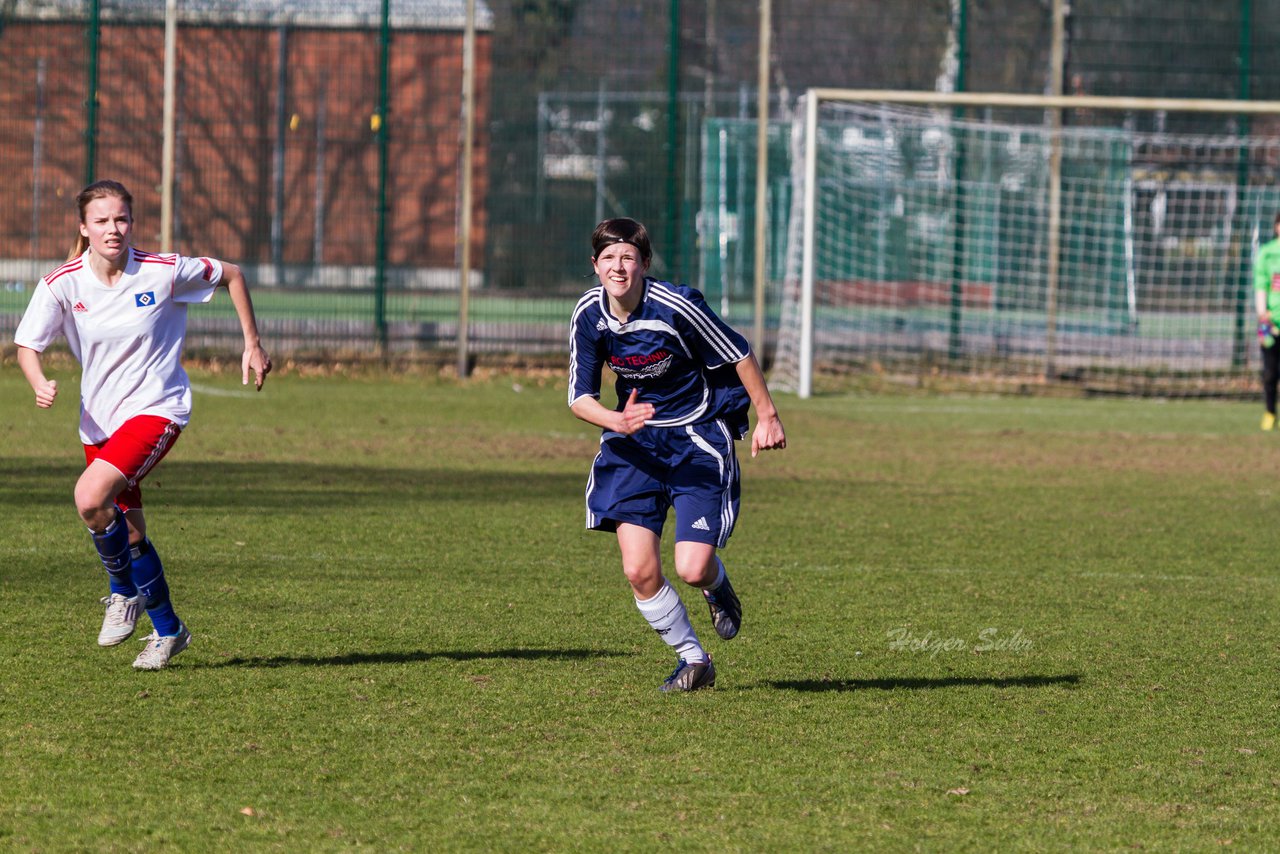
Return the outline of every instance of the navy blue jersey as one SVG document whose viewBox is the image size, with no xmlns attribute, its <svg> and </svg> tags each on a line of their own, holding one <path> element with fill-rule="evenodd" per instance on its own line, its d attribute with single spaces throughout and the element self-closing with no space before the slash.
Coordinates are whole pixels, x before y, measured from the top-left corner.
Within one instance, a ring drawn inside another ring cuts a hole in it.
<svg viewBox="0 0 1280 854">
<path fill-rule="evenodd" d="M 655 414 L 648 427 L 675 427 L 723 418 L 739 439 L 746 433 L 749 398 L 733 366 L 751 353 L 746 339 L 719 318 L 697 289 L 647 278 L 640 303 L 624 325 L 608 311 L 608 295 L 600 285 L 584 293 L 574 311 L 570 332 L 570 370 L 569 405 L 586 396 L 600 398 L 602 369 L 606 365 L 617 375 L 616 390 L 620 411 L 633 389 L 639 389 L 638 400 L 655 406 Z"/>
</svg>

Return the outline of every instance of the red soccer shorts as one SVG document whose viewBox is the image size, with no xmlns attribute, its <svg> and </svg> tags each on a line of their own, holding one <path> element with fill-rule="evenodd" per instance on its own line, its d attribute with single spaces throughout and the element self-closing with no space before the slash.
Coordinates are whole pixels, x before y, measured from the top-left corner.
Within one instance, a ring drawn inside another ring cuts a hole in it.
<svg viewBox="0 0 1280 854">
<path fill-rule="evenodd" d="M 177 424 L 161 416 L 141 415 L 128 420 L 105 442 L 94 445 L 84 444 L 86 465 L 98 458 L 117 469 L 128 480 L 128 486 L 116 498 L 115 502 L 122 510 L 141 509 L 142 503 L 139 482 L 167 455 L 182 430 Z"/>
</svg>

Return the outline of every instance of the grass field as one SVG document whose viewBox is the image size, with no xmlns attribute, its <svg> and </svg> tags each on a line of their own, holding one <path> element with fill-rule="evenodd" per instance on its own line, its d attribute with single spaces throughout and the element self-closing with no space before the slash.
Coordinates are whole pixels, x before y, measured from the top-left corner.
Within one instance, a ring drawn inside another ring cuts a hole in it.
<svg viewBox="0 0 1280 854">
<path fill-rule="evenodd" d="M 673 662 L 631 603 L 610 536 L 582 531 L 582 490 L 597 434 L 569 416 L 561 380 L 493 375 L 464 387 L 424 376 L 273 376 L 262 395 L 245 394 L 236 375 L 198 373 L 194 423 L 148 483 L 149 524 L 194 643 L 166 672 L 133 673 L 138 640 L 104 651 L 94 645 L 106 584 L 69 501 L 78 466 L 74 375 L 63 370 L 63 401 L 39 412 L 12 363 L 0 370 L 0 531 L 0 849 L 20 851 L 324 851 L 354 848 L 429 851 L 895 851 L 1270 848 L 1280 832 L 1276 626 L 1280 436 L 1257 432 L 1257 404 L 868 394 L 779 399 L 792 447 L 744 464 L 744 518 L 725 556 L 745 608 L 744 632 L 730 644 L 716 640 L 697 597 L 683 593 L 720 670 L 716 690 L 672 697 L 655 690 Z"/>
</svg>

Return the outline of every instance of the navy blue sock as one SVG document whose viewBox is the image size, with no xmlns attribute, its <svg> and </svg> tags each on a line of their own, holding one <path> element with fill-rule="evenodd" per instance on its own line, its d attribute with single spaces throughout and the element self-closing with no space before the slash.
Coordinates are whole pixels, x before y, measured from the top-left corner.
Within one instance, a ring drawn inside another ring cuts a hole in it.
<svg viewBox="0 0 1280 854">
<path fill-rule="evenodd" d="M 110 592 L 131 598 L 137 594 L 137 589 L 132 577 L 130 548 L 128 540 L 128 527 L 123 514 L 118 511 L 116 517 L 103 533 L 90 532 L 100 558 L 109 576 Z"/>
<path fill-rule="evenodd" d="M 145 539 L 132 549 L 132 579 L 139 592 L 145 599 L 145 607 L 158 635 L 169 636 L 178 634 L 181 624 L 171 604 L 169 590 L 160 558 L 149 540 Z"/>
</svg>

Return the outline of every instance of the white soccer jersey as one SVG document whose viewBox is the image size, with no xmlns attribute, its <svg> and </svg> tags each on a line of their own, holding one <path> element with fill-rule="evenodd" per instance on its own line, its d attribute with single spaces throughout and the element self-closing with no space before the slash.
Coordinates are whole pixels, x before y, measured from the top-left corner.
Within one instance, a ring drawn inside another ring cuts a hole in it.
<svg viewBox="0 0 1280 854">
<path fill-rule="evenodd" d="M 216 259 L 154 254 L 132 248 L 123 274 L 114 286 L 108 287 L 90 270 L 87 251 L 42 278 L 14 335 L 15 344 L 41 352 L 62 332 L 82 368 L 80 436 L 86 444 L 105 442 L 127 419 L 141 415 L 158 415 L 185 427 L 189 421 L 192 399 L 189 380 L 181 364 L 188 304 L 209 302 L 222 276 L 222 266 Z"/>
</svg>

